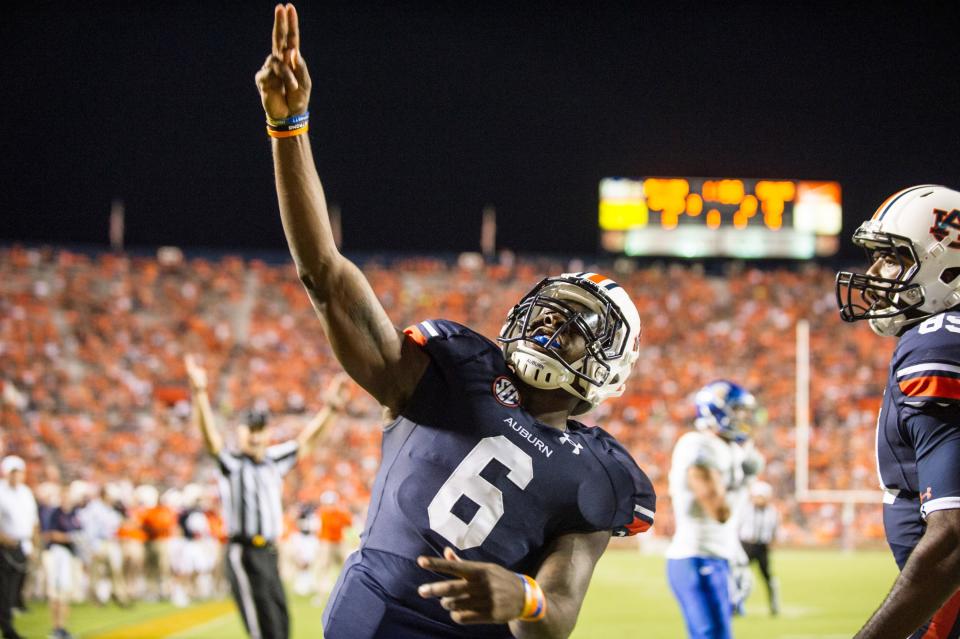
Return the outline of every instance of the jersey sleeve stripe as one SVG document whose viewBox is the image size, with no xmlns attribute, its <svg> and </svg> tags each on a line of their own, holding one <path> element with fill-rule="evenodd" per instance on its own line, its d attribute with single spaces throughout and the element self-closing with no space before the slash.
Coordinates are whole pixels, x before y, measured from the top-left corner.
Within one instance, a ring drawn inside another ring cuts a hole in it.
<svg viewBox="0 0 960 639">
<path fill-rule="evenodd" d="M 647 518 L 652 522 L 653 522 L 655 515 L 654 511 L 650 510 L 639 505 L 635 505 L 634 511 L 640 515 Z"/>
<path fill-rule="evenodd" d="M 954 496 L 952 497 L 945 497 L 933 499 L 925 502 L 921 505 L 920 511 L 924 519 L 932 512 L 940 510 L 960 509 L 960 496 Z"/>
<path fill-rule="evenodd" d="M 954 400 L 960 400 L 960 379 L 938 376 L 927 376 L 906 380 L 899 383 L 900 390 L 908 397 L 925 397 L 942 398 Z"/>
<path fill-rule="evenodd" d="M 651 528 L 652 523 L 638 517 L 635 517 L 632 522 L 626 525 L 625 528 L 630 536 L 645 532 Z"/>
<path fill-rule="evenodd" d="M 419 324 L 421 325 L 431 337 L 437 337 L 440 335 L 439 331 L 435 328 L 431 322 L 427 321 L 424 321 Z"/>
<path fill-rule="evenodd" d="M 950 373 L 960 374 L 960 366 L 937 362 L 931 362 L 929 363 L 919 364 L 903 368 L 897 371 L 896 375 L 898 378 L 922 372 L 935 371 L 940 371 Z"/>
<path fill-rule="evenodd" d="M 417 345 L 423 346 L 427 344 L 427 339 L 416 325 L 405 328 L 404 333 L 410 337 Z"/>
</svg>

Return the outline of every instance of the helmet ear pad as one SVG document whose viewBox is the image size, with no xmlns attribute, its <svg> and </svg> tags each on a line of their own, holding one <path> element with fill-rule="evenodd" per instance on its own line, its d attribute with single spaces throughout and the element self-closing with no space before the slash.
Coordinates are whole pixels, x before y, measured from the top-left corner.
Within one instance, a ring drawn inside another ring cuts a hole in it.
<svg viewBox="0 0 960 639">
<path fill-rule="evenodd" d="M 570 384 L 575 377 L 556 361 L 534 350 L 526 344 L 521 343 L 512 350 L 509 361 L 516 375 L 529 386 L 541 389 L 553 389 L 560 388 L 565 384 Z"/>
</svg>

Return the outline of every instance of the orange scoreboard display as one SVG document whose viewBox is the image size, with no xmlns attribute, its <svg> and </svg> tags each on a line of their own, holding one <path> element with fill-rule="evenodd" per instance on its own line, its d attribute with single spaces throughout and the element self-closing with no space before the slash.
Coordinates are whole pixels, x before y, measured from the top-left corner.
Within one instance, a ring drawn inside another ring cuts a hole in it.
<svg viewBox="0 0 960 639">
<path fill-rule="evenodd" d="M 605 178 L 600 184 L 599 223 L 602 247 L 608 252 L 636 256 L 649 255 L 687 257 L 785 258 L 802 259 L 832 255 L 837 252 L 842 219 L 841 188 L 838 182 L 770 179 L 683 178 L 648 177 L 644 178 Z"/>
</svg>

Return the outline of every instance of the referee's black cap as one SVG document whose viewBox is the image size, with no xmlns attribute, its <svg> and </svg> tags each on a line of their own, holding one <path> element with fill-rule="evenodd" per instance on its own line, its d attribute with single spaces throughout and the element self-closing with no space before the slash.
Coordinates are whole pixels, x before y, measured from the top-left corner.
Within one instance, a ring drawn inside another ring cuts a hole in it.
<svg viewBox="0 0 960 639">
<path fill-rule="evenodd" d="M 250 409 L 243 414 L 243 422 L 250 430 L 260 430 L 266 427 L 269 416 L 267 411 L 262 409 Z"/>
</svg>

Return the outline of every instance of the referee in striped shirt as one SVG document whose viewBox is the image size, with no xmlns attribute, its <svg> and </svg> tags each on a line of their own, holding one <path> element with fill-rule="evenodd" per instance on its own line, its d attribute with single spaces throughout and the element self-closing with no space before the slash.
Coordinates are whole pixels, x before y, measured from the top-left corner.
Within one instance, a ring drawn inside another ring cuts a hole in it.
<svg viewBox="0 0 960 639">
<path fill-rule="evenodd" d="M 771 575 L 769 563 L 769 549 L 776 536 L 779 523 L 779 513 L 771 503 L 772 493 L 772 485 L 762 481 L 755 481 L 750 488 L 750 503 L 745 506 L 740 517 L 739 534 L 742 546 L 750 562 L 756 561 L 766 584 L 771 615 L 776 616 L 779 611 L 779 587 L 777 578 Z"/>
<path fill-rule="evenodd" d="M 221 474 L 221 498 L 229 540 L 227 559 L 227 571 L 233 594 L 248 633 L 252 639 L 286 639 L 289 635 L 289 619 L 284 589 L 279 575 L 276 543 L 283 532 L 281 499 L 283 478 L 295 465 L 299 457 L 304 456 L 340 410 L 344 376 L 336 376 L 327 392 L 327 404 L 294 439 L 270 447 L 266 414 L 250 411 L 239 429 L 239 452 L 230 452 L 224 449 L 221 436 L 214 422 L 213 413 L 206 391 L 207 373 L 187 354 L 185 363 L 194 399 L 193 406 L 194 417 L 200 426 L 208 452 L 217 460 Z"/>
</svg>

